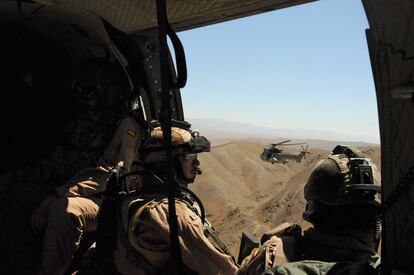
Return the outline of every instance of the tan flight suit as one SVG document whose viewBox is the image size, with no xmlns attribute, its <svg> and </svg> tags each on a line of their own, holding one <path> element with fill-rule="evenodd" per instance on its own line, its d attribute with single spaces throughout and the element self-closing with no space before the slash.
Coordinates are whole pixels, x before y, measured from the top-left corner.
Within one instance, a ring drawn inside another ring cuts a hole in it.
<svg viewBox="0 0 414 275">
<path fill-rule="evenodd" d="M 377 256 L 372 244 L 370 245 L 368 234 L 349 231 L 334 234 L 320 231 L 313 228 L 303 231 L 303 236 L 298 239 L 293 237 L 273 236 L 257 249 L 254 249 L 249 256 L 244 259 L 237 274 L 240 275 L 247 275 L 260 274 L 267 270 L 275 270 L 275 274 L 285 274 L 276 272 L 279 268 L 283 271 L 285 263 L 292 263 L 292 266 L 287 266 L 287 270 L 295 270 L 296 272 L 286 274 L 307 274 L 303 272 L 308 270 L 311 275 L 315 269 L 316 274 L 324 274 L 323 270 L 332 272 L 331 274 L 372 274 L 370 273 L 352 273 L 356 270 L 368 270 L 373 271 L 370 266 L 372 260 Z M 345 266 L 335 266 L 336 262 L 349 263 Z M 329 265 L 324 264 L 329 262 Z"/>
<path fill-rule="evenodd" d="M 201 211 L 196 203 L 192 204 L 184 199 L 176 198 L 176 210 L 178 225 L 179 242 L 180 244 L 183 263 L 186 267 L 202 275 L 223 274 L 230 275 L 236 273 L 237 267 L 231 257 L 223 253 L 217 249 L 215 247 L 204 234 L 204 228 L 198 213 Z M 146 261 L 159 272 L 167 270 L 171 267 L 170 238 L 170 233 L 168 221 L 168 199 L 164 197 L 160 197 L 150 201 L 145 204 L 129 219 L 129 226 L 124 220 L 124 228 L 127 227 L 128 237 L 129 241 L 133 248 L 140 254 L 145 257 Z M 128 266 L 124 259 L 123 251 L 118 251 L 117 264 L 118 270 L 123 274 L 148 274 L 139 266 Z"/>
<path fill-rule="evenodd" d="M 113 134 L 108 125 L 113 125 L 110 120 L 103 125 L 96 121 L 87 113 L 79 113 L 73 121 L 66 126 L 64 135 L 57 146 L 50 155 L 42 159 L 15 171 L 11 172 L 12 177 L 0 179 L 3 183 L 12 186 L 0 197 L 0 215 L 5 222 L 0 223 L 0 251 L 6 251 L 0 259 L 0 265 L 11 274 L 31 274 L 34 267 L 38 264 L 41 245 L 39 237 L 34 235 L 30 225 L 30 219 L 32 213 L 53 190 L 54 188 L 63 184 L 83 168 L 96 166 L 97 161 L 102 155 L 104 141 Z"/>
<path fill-rule="evenodd" d="M 81 239 L 84 232 L 95 231 L 97 227 L 97 214 L 102 201 L 100 197 L 96 196 L 104 191 L 106 187 L 106 179 L 108 175 L 105 169 L 115 165 L 120 161 L 124 161 L 124 167 L 129 170 L 134 162 L 137 158 L 143 135 L 143 131 L 134 118 L 127 115 L 118 125 L 111 141 L 98 162 L 99 167 L 95 167 L 86 168 L 82 170 L 63 185 L 54 189 L 59 198 L 39 207 L 39 211 L 34 213 L 32 219 L 37 226 L 45 229 L 44 240 L 44 249 L 39 274 L 63 274 L 69 266 L 73 256 L 77 250 Z M 128 184 L 130 188 L 134 188 L 133 185 L 139 184 L 140 179 L 136 179 L 129 180 Z"/>
</svg>

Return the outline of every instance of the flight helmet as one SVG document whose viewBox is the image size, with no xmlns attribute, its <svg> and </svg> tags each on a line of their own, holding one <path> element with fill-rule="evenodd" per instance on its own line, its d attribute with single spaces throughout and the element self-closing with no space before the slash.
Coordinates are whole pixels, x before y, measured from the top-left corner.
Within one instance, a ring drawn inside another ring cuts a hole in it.
<svg viewBox="0 0 414 275">
<path fill-rule="evenodd" d="M 316 223 L 333 226 L 335 225 L 343 227 L 350 226 L 356 222 L 370 226 L 376 221 L 376 215 L 379 211 L 380 205 L 379 194 L 381 190 L 381 181 L 380 174 L 376 166 L 370 159 L 363 156 L 361 152 L 353 149 L 349 147 L 340 145 L 336 147 L 328 157 L 322 160 L 316 165 L 306 183 L 304 189 L 304 196 L 307 203 L 305 212 L 303 214 L 304 219 L 312 223 Z M 372 220 L 366 218 L 372 216 Z"/>
<path fill-rule="evenodd" d="M 176 180 L 180 183 L 186 185 L 195 181 L 196 174 L 201 174 L 200 163 L 197 158 L 198 153 L 210 151 L 210 143 L 204 136 L 199 136 L 198 132 L 184 129 L 177 127 L 171 127 L 172 145 L 172 151 L 173 163 Z M 151 171 L 158 175 L 165 175 L 167 167 L 165 167 L 166 153 L 163 141 L 163 132 L 161 127 L 157 127 L 152 130 L 149 138 L 145 143 L 142 153 L 143 164 L 147 171 Z"/>
<path fill-rule="evenodd" d="M 107 113 L 127 108 L 127 98 L 129 94 L 129 82 L 127 77 L 120 65 L 105 58 L 92 57 L 92 58 L 83 59 L 75 64 L 68 70 L 67 77 L 69 88 L 73 90 L 81 108 L 99 111 L 102 113 Z"/>
</svg>

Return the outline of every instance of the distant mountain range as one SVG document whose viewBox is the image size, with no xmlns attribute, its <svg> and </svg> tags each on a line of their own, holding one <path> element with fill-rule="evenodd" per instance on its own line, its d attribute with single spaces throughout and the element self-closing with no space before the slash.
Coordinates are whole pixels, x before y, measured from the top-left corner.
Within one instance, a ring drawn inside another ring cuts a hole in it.
<svg viewBox="0 0 414 275">
<path fill-rule="evenodd" d="M 201 134 L 211 139 L 213 144 L 220 144 L 235 140 L 253 140 L 268 143 L 278 141 L 285 139 L 295 139 L 295 141 L 304 141 L 308 143 L 319 143 L 326 145 L 322 147 L 318 146 L 320 148 L 331 146 L 326 144 L 328 140 L 332 144 L 338 143 L 359 146 L 379 145 L 379 141 L 378 138 L 366 136 L 339 133 L 334 131 L 324 131 L 312 129 L 301 129 L 275 128 L 258 126 L 246 123 L 233 122 L 219 119 L 211 119 L 187 118 L 188 122 L 192 124 L 192 129 L 199 129 Z"/>
<path fill-rule="evenodd" d="M 235 141 L 222 145 L 213 147 L 210 153 L 201 153 L 199 158 L 203 172 L 190 187 L 200 198 L 204 205 L 207 219 L 213 224 L 220 237 L 228 246 L 233 255 L 237 255 L 242 232 L 251 234 L 255 239 L 260 239 L 262 233 L 270 230 L 283 222 L 298 223 L 304 229 L 310 226 L 301 217 L 306 204 L 303 195 L 303 188 L 312 170 L 321 158 L 325 158 L 332 148 L 323 149 L 309 144 L 309 154 L 301 163 L 289 162 L 285 164 L 271 164 L 260 159 L 260 155 L 263 150 L 263 145 L 257 142 Z M 381 165 L 381 152 L 378 146 L 360 148 L 363 154 L 369 157 L 380 169 Z M 330 144 L 326 140 L 324 144 Z"/>
</svg>

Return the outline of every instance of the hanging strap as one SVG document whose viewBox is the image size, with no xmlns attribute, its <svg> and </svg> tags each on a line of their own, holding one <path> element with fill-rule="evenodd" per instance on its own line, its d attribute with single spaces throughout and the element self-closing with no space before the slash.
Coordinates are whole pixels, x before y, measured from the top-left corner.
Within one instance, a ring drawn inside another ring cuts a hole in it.
<svg viewBox="0 0 414 275">
<path fill-rule="evenodd" d="M 168 169 L 167 173 L 168 193 L 169 225 L 170 229 L 171 261 L 173 266 L 172 270 L 177 275 L 183 273 L 183 266 L 178 236 L 178 228 L 175 204 L 175 193 L 178 189 L 178 184 L 175 180 L 173 174 L 171 126 L 172 125 L 171 90 L 181 88 L 185 86 L 187 76 L 186 72 L 185 57 L 183 48 L 176 35 L 169 24 L 168 20 L 165 0 L 157 0 L 157 17 L 159 32 L 161 80 L 161 108 L 159 117 L 164 137 L 164 145 L 166 149 L 166 165 Z M 173 81 L 168 53 L 167 35 L 171 39 L 175 51 L 177 63 L 177 80 Z"/>
</svg>

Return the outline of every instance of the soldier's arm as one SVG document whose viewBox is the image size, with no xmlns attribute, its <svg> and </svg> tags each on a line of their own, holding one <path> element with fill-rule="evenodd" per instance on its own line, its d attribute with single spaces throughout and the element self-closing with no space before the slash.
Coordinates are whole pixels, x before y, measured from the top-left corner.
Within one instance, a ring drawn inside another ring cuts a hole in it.
<svg viewBox="0 0 414 275">
<path fill-rule="evenodd" d="M 103 192 L 106 188 L 106 181 L 108 174 L 107 174 L 109 167 L 116 165 L 120 161 L 124 161 L 124 167 L 129 170 L 137 155 L 140 146 L 143 133 L 137 122 L 131 117 L 127 117 L 120 122 L 110 143 L 104 152 L 99 162 L 100 166 L 87 168 L 82 170 L 65 184 L 55 189 L 57 194 L 61 196 L 83 196 L 85 197 L 97 194 Z"/>
<path fill-rule="evenodd" d="M 176 209 L 180 244 L 183 262 L 185 266 L 201 275 L 212 274 L 225 274 L 231 275 L 236 273 L 237 267 L 232 257 L 223 253 L 216 248 L 204 234 L 204 227 L 199 216 L 186 201 L 176 200 Z M 168 202 L 166 198 L 160 201 L 155 201 L 149 204 L 139 217 L 134 221 L 138 223 L 130 235 L 130 240 L 135 249 L 157 268 L 162 268 L 167 265 L 171 255 L 168 251 L 170 250 L 169 236 L 168 211 Z"/>
<path fill-rule="evenodd" d="M 144 134 L 143 130 L 134 118 L 127 116 L 123 121 L 119 127 L 119 131 L 117 131 L 118 138 L 120 142 L 119 146 L 117 159 L 115 164 L 120 161 L 124 161 L 124 168 L 130 170 L 133 163 L 137 158 L 141 144 Z"/>
</svg>

